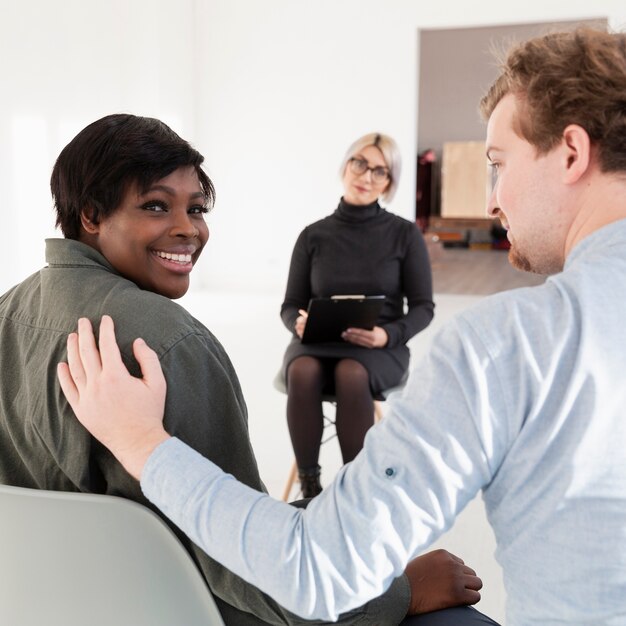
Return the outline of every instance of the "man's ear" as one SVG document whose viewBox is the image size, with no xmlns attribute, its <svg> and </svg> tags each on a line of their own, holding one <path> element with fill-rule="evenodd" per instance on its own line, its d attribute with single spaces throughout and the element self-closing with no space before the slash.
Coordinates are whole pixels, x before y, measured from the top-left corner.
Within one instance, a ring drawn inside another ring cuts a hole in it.
<svg viewBox="0 0 626 626">
<path fill-rule="evenodd" d="M 562 144 L 562 148 L 564 152 L 564 182 L 569 184 L 577 182 L 590 168 L 591 160 L 591 141 L 587 132 L 584 128 L 576 124 L 570 124 L 563 130 Z"/>
<path fill-rule="evenodd" d="M 81 224 L 83 228 L 87 233 L 92 234 L 97 234 L 99 231 L 99 224 L 93 221 L 92 220 L 92 212 L 84 209 L 80 214 Z"/>
</svg>

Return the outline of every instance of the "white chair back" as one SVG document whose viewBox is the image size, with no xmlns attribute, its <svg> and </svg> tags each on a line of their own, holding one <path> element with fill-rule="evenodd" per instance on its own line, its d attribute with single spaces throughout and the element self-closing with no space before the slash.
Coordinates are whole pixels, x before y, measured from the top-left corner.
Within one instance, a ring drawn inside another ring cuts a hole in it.
<svg viewBox="0 0 626 626">
<path fill-rule="evenodd" d="M 223 621 L 204 580 L 181 543 L 163 521 L 146 507 L 118 497 L 27 489 L 0 485 L 0 624 L 15 626 L 168 626 L 223 626 Z"/>
</svg>

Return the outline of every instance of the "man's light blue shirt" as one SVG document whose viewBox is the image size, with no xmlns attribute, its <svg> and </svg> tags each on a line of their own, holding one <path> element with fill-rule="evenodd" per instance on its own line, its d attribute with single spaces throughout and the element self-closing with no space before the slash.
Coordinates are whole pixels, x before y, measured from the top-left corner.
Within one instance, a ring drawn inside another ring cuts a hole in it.
<svg viewBox="0 0 626 626">
<path fill-rule="evenodd" d="M 507 594 L 507 624 L 626 624 L 626 245 L 626 219 L 604 227 L 581 241 L 569 255 L 564 270 L 540 286 L 506 292 L 488 298 L 454 318 L 437 336 L 428 355 L 416 366 L 402 394 L 389 399 L 388 416 L 368 433 L 363 451 L 308 508 L 301 511 L 244 487 L 176 439 L 165 442 L 150 457 L 142 477 L 143 492 L 211 556 L 275 598 L 280 604 L 304 616 L 330 620 L 380 594 L 413 558 L 452 525 L 456 517 L 480 489 L 497 539 L 497 558 L 503 569 Z"/>
</svg>

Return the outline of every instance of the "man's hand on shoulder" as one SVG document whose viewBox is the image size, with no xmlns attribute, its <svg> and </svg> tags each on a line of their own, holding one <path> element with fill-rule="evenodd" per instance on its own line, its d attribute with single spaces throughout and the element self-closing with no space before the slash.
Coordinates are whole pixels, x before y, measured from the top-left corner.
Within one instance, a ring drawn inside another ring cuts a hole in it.
<svg viewBox="0 0 626 626">
<path fill-rule="evenodd" d="M 58 377 L 62 390 L 78 419 L 88 431 L 108 448 L 129 473 L 139 480 L 145 463 L 155 448 L 170 437 L 162 426 L 166 393 L 166 384 L 157 354 L 138 338 L 133 345 L 133 350 L 142 372 L 142 378 L 132 377 L 124 365 L 115 337 L 113 320 L 105 314 L 100 323 L 99 351 L 90 321 L 82 317 L 78 324 L 78 333 L 70 333 L 67 342 L 68 362 L 58 364 Z"/>
</svg>

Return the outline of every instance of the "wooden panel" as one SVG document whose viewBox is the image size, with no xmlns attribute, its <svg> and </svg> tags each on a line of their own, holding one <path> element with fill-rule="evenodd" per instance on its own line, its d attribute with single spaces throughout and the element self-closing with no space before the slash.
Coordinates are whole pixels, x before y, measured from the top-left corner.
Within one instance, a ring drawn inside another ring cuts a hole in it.
<svg viewBox="0 0 626 626">
<path fill-rule="evenodd" d="M 483 141 L 472 141 L 470 142 L 447 142 L 443 145 L 442 168 L 442 193 L 441 216 L 445 218 L 487 218 L 486 208 L 490 190 L 491 178 L 485 154 L 485 145 Z"/>
<path fill-rule="evenodd" d="M 429 222 L 429 230 L 446 229 L 472 228 L 489 230 L 494 223 L 498 224 L 501 222 L 497 219 L 493 219 L 488 217 L 474 218 L 445 218 L 437 216 L 431 216 Z"/>
</svg>

